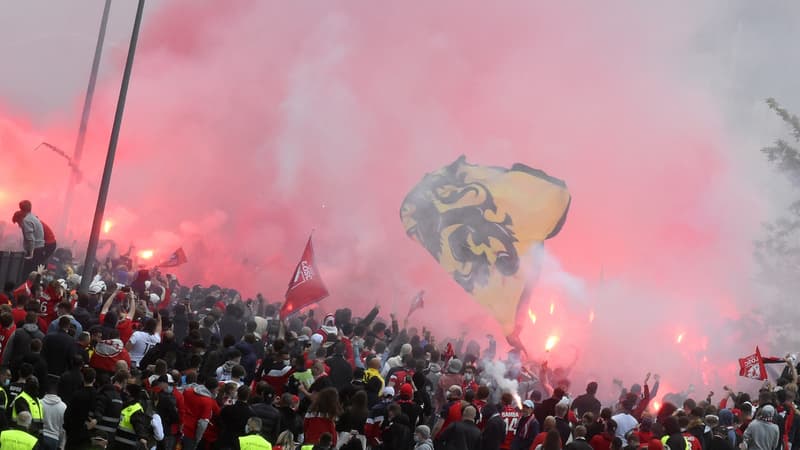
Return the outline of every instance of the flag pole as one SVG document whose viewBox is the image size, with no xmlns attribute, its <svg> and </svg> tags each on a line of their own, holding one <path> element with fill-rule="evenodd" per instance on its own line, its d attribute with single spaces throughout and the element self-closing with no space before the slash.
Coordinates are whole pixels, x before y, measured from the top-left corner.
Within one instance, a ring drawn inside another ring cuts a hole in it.
<svg viewBox="0 0 800 450">
<path fill-rule="evenodd" d="M 93 276 L 96 253 L 110 184 L 116 150 L 124 112 L 125 105 L 142 18 L 145 0 L 139 0 L 132 31 L 128 53 L 121 84 L 110 140 L 97 202 L 81 280 L 80 291 L 86 293 Z"/>
<path fill-rule="evenodd" d="M 68 229 L 69 215 L 73 199 L 74 190 L 77 183 L 81 177 L 81 173 L 79 167 L 82 156 L 83 150 L 98 72 L 104 44 L 106 31 L 111 4 L 111 0 L 105 0 L 105 4 L 101 19 L 100 27 L 97 39 L 96 47 L 93 59 L 77 137 L 71 160 L 71 169 L 68 184 L 65 192 L 60 234 L 65 237 Z"/>
</svg>

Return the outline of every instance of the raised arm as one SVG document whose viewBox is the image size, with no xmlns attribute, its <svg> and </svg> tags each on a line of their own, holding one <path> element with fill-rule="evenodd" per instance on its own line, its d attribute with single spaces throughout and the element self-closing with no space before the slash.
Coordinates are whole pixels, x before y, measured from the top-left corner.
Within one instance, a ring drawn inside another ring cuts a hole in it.
<svg viewBox="0 0 800 450">
<path fill-rule="evenodd" d="M 160 336 L 162 332 L 162 319 L 157 309 L 153 312 L 153 316 L 156 321 L 156 324 L 155 335 L 160 337 Z"/>
<path fill-rule="evenodd" d="M 136 310 L 136 295 L 132 292 L 130 292 L 129 295 L 130 299 L 129 304 L 129 309 L 125 317 L 126 319 L 131 320 L 132 320 L 135 314 Z"/>
<path fill-rule="evenodd" d="M 119 287 L 117 287 L 104 303 L 102 308 L 100 314 L 103 315 L 107 314 L 113 302 L 113 300 L 117 295 L 119 291 Z"/>
</svg>

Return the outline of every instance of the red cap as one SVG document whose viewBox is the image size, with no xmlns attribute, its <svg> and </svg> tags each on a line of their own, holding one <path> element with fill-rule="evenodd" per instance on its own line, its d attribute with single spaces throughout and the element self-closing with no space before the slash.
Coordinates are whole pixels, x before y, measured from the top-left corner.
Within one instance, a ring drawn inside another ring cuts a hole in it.
<svg viewBox="0 0 800 450">
<path fill-rule="evenodd" d="M 405 398 L 410 399 L 413 395 L 413 390 L 412 386 L 408 383 L 404 383 L 400 388 L 400 394 L 401 398 Z"/>
</svg>

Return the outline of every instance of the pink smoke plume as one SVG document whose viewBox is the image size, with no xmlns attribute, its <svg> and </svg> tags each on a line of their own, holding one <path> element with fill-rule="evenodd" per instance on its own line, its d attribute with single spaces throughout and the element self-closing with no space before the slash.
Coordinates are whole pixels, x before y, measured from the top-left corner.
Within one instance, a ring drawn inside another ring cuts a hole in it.
<svg viewBox="0 0 800 450">
<path fill-rule="evenodd" d="M 175 271 L 183 281 L 236 286 L 248 297 L 262 291 L 269 299 L 280 299 L 309 233 L 314 229 L 318 264 L 331 292 L 330 306 L 350 304 L 360 313 L 377 302 L 401 314 L 419 288 L 427 291 L 423 323 L 433 327 L 451 316 L 450 332 L 467 323 L 475 336 L 500 329 L 485 321 L 485 314 L 403 230 L 397 208 L 408 190 L 424 175 L 465 154 L 471 163 L 508 166 L 519 161 L 567 181 L 574 200 L 562 234 L 545 245 L 557 264 L 543 274 L 542 287 L 534 294 L 532 310 L 540 320 L 524 334 L 527 346 L 543 356 L 546 338 L 556 334 L 564 365 L 577 353 L 589 374 L 603 372 L 607 363 L 643 372 L 690 366 L 723 375 L 735 349 L 711 349 L 708 341 L 737 318 L 750 268 L 750 235 L 757 221 L 742 213 L 759 209 L 733 169 L 713 101 L 672 76 L 668 61 L 652 56 L 665 48 L 663 34 L 648 38 L 652 21 L 637 21 L 637 12 L 598 15 L 595 8 L 526 2 L 485 5 L 452 1 L 413 6 L 386 3 L 218 2 L 176 1 L 148 15 L 137 54 L 106 217 L 115 221 L 107 236 L 155 252 L 155 260 L 182 245 L 191 263 Z M 36 129 L 9 113 L 0 129 L 4 147 L 11 148 L 11 165 L 0 166 L 0 205 L 8 218 L 20 197 L 29 197 L 45 220 L 58 221 L 67 167 L 32 149 L 41 139 L 71 150 L 78 113 Z M 124 55 L 111 53 L 118 71 L 103 78 L 93 115 L 84 163 L 88 180 L 99 180 Z M 86 184 L 80 185 L 69 232 L 84 246 L 96 193 Z M 562 272 L 585 285 L 584 294 L 573 296 L 556 275 Z M 658 353 L 659 344 L 674 350 L 669 356 Z M 601 347 L 594 354 L 578 351 L 588 346 Z"/>
</svg>

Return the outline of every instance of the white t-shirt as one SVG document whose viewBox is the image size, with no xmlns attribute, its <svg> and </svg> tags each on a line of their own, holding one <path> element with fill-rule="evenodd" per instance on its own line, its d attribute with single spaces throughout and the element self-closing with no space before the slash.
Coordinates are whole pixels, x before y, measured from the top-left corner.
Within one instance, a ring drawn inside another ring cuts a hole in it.
<svg viewBox="0 0 800 450">
<path fill-rule="evenodd" d="M 132 335 L 129 341 L 132 346 L 129 353 L 133 367 L 137 367 L 145 355 L 152 347 L 161 342 L 161 337 L 157 334 L 151 334 L 141 331 L 135 331 Z"/>
<path fill-rule="evenodd" d="M 619 437 L 624 445 L 627 445 L 627 441 L 625 437 L 627 433 L 635 428 L 638 424 L 637 420 L 631 415 L 626 413 L 621 413 L 613 416 L 612 418 L 617 424 L 616 437 Z"/>
</svg>

